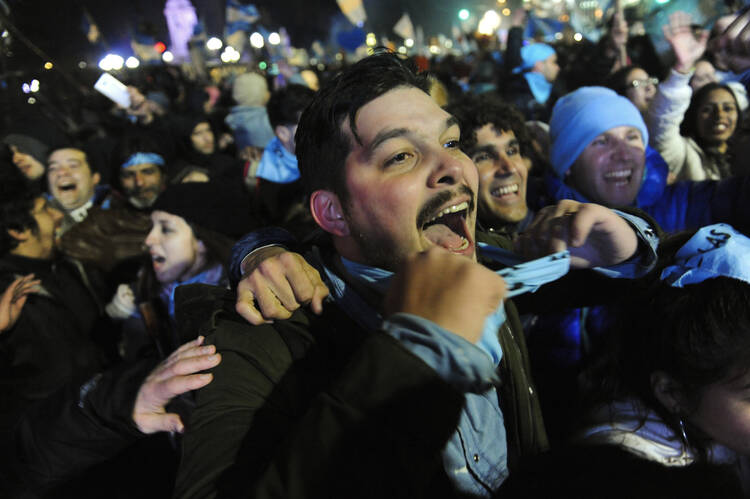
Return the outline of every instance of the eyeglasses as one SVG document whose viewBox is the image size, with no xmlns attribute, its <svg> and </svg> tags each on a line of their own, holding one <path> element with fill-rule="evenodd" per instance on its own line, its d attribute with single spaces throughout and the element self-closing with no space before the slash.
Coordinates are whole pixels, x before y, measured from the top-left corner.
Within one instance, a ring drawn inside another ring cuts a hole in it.
<svg viewBox="0 0 750 499">
<path fill-rule="evenodd" d="M 650 84 L 656 86 L 659 82 L 658 78 L 652 77 L 645 79 L 638 79 L 634 80 L 629 84 L 634 88 L 638 88 L 642 86 L 646 86 Z"/>
</svg>

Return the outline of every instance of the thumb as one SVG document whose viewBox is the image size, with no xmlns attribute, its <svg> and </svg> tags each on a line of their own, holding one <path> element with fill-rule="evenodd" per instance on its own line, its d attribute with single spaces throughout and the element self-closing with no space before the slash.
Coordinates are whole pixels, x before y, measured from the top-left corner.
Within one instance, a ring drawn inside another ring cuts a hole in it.
<svg viewBox="0 0 750 499">
<path fill-rule="evenodd" d="M 180 416 L 174 413 L 167 413 L 163 414 L 157 414 L 143 415 L 138 422 L 138 427 L 143 434 L 150 434 L 158 432 L 173 432 L 180 433 L 184 432 L 184 426 L 180 418 Z"/>
</svg>

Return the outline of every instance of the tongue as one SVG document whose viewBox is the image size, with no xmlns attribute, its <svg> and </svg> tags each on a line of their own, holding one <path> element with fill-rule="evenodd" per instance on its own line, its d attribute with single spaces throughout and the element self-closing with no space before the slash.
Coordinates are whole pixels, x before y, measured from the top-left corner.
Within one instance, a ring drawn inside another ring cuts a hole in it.
<svg viewBox="0 0 750 499">
<path fill-rule="evenodd" d="M 427 239 L 435 244 L 451 251 L 461 247 L 464 243 L 464 239 L 453 231 L 447 226 L 443 224 L 435 224 L 430 226 L 423 230 L 424 235 Z"/>
</svg>

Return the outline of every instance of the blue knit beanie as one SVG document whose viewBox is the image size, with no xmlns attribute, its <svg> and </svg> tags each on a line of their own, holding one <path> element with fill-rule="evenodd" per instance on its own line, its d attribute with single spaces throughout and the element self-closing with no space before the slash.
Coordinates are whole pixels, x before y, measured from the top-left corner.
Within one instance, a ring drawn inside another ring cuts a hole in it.
<svg viewBox="0 0 750 499">
<path fill-rule="evenodd" d="M 550 121 L 550 162 L 557 175 L 562 178 L 582 152 L 598 135 L 618 126 L 630 126 L 638 129 L 641 133 L 644 145 L 648 144 L 648 134 L 646 126 L 637 108 L 626 98 L 607 88 L 601 87 L 583 87 L 560 98 L 554 106 Z"/>
<path fill-rule="evenodd" d="M 514 73 L 519 73 L 523 71 L 526 71 L 532 68 L 536 62 L 543 61 L 555 54 L 554 48 L 549 45 L 542 43 L 533 43 L 522 47 L 521 50 L 522 65 L 513 70 Z"/>
</svg>

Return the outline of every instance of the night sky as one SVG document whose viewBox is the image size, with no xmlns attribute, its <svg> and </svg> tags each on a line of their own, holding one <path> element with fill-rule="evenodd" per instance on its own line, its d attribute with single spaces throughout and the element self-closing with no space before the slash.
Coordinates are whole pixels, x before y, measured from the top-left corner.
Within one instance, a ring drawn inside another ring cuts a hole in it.
<svg viewBox="0 0 750 499">
<path fill-rule="evenodd" d="M 95 60 L 108 48 L 129 51 L 129 43 L 132 29 L 139 23 L 148 22 L 158 38 L 169 44 L 168 34 L 163 12 L 165 1 L 153 0 L 3 0 L 10 8 L 10 19 L 35 45 L 60 63 L 73 65 L 87 56 Z M 332 16 L 341 15 L 335 0 L 264 0 L 254 2 L 262 14 L 261 24 L 272 31 L 284 26 L 290 34 L 294 46 L 308 47 L 313 40 L 327 41 Z M 450 27 L 459 8 L 477 6 L 482 3 L 476 0 L 365 0 L 368 19 L 365 29 L 393 36 L 391 28 L 405 11 L 409 13 L 415 25 L 422 24 L 427 35 L 440 32 L 450 35 Z M 221 35 L 223 30 L 225 2 L 221 0 L 191 0 L 199 17 L 204 20 L 209 35 Z M 105 45 L 93 46 L 86 40 L 82 25 L 84 7 L 96 21 L 104 35 Z M 22 67 L 38 57 L 29 55 L 27 50 L 16 40 L 13 45 L 13 55 L 8 61 L 11 68 Z"/>
</svg>

